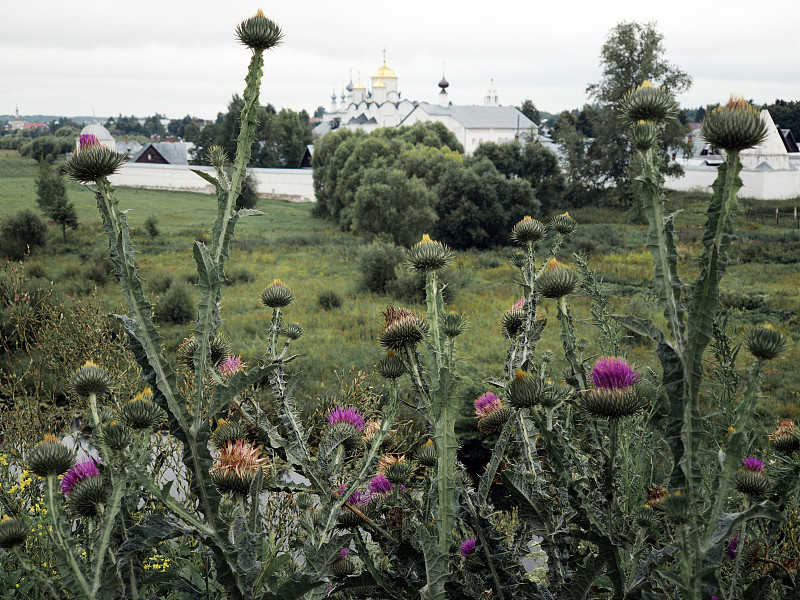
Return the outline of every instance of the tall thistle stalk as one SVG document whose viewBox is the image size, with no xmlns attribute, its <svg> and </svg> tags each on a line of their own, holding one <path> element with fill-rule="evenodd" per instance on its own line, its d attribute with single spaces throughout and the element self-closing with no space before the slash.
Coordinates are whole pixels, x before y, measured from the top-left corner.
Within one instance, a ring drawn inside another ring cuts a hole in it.
<svg viewBox="0 0 800 600">
<path fill-rule="evenodd" d="M 716 478 L 716 500 L 705 507 L 698 496 L 705 477 L 700 457 L 703 441 L 699 400 L 704 374 L 704 354 L 713 336 L 719 301 L 719 282 L 726 270 L 729 249 L 733 236 L 738 191 L 741 187 L 739 151 L 758 144 L 767 133 L 759 114 L 743 100 L 734 100 L 709 114 L 703 125 L 702 134 L 707 141 L 726 152 L 725 162 L 719 169 L 708 210 L 698 275 L 692 285 L 688 309 L 682 304 L 683 286 L 677 272 L 677 253 L 673 237 L 675 213 L 667 215 L 664 206 L 663 178 L 660 173 L 661 157 L 657 142 L 660 125 L 674 118 L 677 108 L 668 93 L 646 84 L 630 93 L 622 103 L 621 114 L 630 126 L 629 138 L 638 158 L 639 171 L 636 177 L 641 201 L 649 223 L 648 243 L 653 259 L 656 285 L 663 305 L 669 338 L 651 323 L 638 319 L 620 318 L 621 323 L 656 340 L 663 371 L 663 386 L 669 402 L 669 412 L 664 435 L 672 451 L 673 463 L 670 485 L 675 500 L 670 500 L 672 520 L 680 531 L 680 563 L 678 583 L 684 600 L 695 600 L 717 591 L 716 571 L 706 567 L 719 559 L 714 556 L 720 535 L 730 535 L 732 521 L 741 522 L 753 518 L 756 507 L 727 519 L 722 518 L 731 484 L 748 445 L 748 426 L 756 407 L 755 402 L 763 361 L 758 358 L 748 377 L 746 390 Z M 757 509 L 776 518 L 775 510 L 762 506 Z M 690 532 L 703 531 L 701 535 L 686 535 L 687 527 Z"/>
</svg>

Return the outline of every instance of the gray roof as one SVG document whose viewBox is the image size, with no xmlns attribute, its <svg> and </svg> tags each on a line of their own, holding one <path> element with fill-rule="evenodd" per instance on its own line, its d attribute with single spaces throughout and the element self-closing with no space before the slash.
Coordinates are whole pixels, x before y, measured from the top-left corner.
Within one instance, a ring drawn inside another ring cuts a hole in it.
<svg viewBox="0 0 800 600">
<path fill-rule="evenodd" d="M 148 146 L 152 146 L 158 153 L 162 155 L 169 164 L 178 165 L 187 165 L 189 156 L 189 143 L 185 142 L 158 142 L 145 145 L 132 157 L 131 161 L 134 162 L 144 153 Z"/>
<path fill-rule="evenodd" d="M 409 115 L 420 110 L 431 116 L 450 116 L 466 129 L 518 129 L 525 132 L 536 125 L 517 109 L 511 106 L 493 106 L 471 105 L 460 106 L 452 105 L 444 107 L 427 103 L 420 103 Z"/>
</svg>

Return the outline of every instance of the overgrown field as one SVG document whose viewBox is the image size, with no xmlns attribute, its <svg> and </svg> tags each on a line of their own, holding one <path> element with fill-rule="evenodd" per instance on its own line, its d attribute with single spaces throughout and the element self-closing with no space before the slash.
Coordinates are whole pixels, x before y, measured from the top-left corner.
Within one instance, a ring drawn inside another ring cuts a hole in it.
<svg viewBox="0 0 800 600">
<path fill-rule="evenodd" d="M 306 334 L 292 347 L 300 354 L 290 367 L 305 373 L 298 396 L 309 410 L 318 400 L 339 390 L 339 377 L 350 369 L 370 371 L 382 355 L 376 340 L 387 304 L 401 302 L 391 297 L 361 291 L 359 257 L 363 241 L 311 216 L 311 205 L 262 199 L 257 207 L 267 214 L 246 219 L 238 226 L 227 274 L 230 283 L 223 292 L 223 330 L 248 364 L 256 364 L 265 346 L 270 313 L 259 302 L 260 291 L 277 277 L 293 290 L 296 300 L 286 311 L 286 319 L 299 322 Z M 790 350 L 767 371 L 763 412 L 770 426 L 776 416 L 797 417 L 800 375 L 794 367 L 800 357 L 800 233 L 789 218 L 778 228 L 773 221 L 740 218 L 733 253 L 736 260 L 722 281 L 723 303 L 729 310 L 728 324 L 737 338 L 751 324 L 769 322 L 791 339 Z M 176 281 L 186 284 L 195 301 L 192 241 L 206 237 L 205 223 L 214 222 L 215 197 L 208 195 L 122 188 L 117 191 L 121 207 L 128 208 L 140 272 L 155 305 Z M 500 332 L 500 316 L 520 296 L 509 261 L 510 248 L 479 252 L 459 252 L 449 275 L 453 296 L 448 309 L 466 314 L 472 326 L 458 341 L 467 359 L 462 369 L 463 414 L 469 414 L 473 398 L 485 390 L 481 380 L 498 373 L 508 347 Z M 77 209 L 81 226 L 62 241 L 59 228 L 50 227 L 47 247 L 35 250 L 23 265 L 31 286 L 52 287 L 54 296 L 67 305 L 77 299 L 91 299 L 107 312 L 123 312 L 122 297 L 110 274 L 111 265 L 92 193 L 70 182 L 67 193 Z M 631 224 L 625 212 L 604 208 L 586 208 L 569 212 L 581 224 L 561 254 L 567 261 L 573 252 L 588 255 L 591 267 L 599 272 L 616 311 L 660 319 L 654 308 L 650 256 L 645 244 L 645 225 Z M 11 150 L 0 152 L 0 221 L 25 207 L 36 211 L 35 194 L 36 163 Z M 678 248 L 683 282 L 690 282 L 696 273 L 691 259 L 698 251 L 707 196 L 675 193 L 668 203 L 668 210 L 683 210 L 677 220 L 677 238 L 687 245 Z M 552 318 L 539 347 L 555 351 L 561 346 L 555 306 L 544 301 L 545 316 Z M 191 323 L 160 325 L 168 354 L 173 355 L 179 343 L 191 331 Z M 632 338 L 629 357 L 640 366 L 658 367 L 651 344 Z M 576 296 L 572 301 L 579 335 L 590 340 L 596 333 L 580 319 L 587 318 L 588 300 Z M 339 307 L 321 306 L 320 297 L 333 291 L 342 301 Z M 160 233 L 153 238 L 143 226 L 146 219 L 153 216 Z"/>
</svg>

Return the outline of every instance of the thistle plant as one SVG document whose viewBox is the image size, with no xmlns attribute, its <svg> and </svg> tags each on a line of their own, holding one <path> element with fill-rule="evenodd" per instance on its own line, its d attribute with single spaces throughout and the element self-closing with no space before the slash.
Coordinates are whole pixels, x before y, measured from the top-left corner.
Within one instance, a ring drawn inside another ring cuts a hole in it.
<svg viewBox="0 0 800 600">
<path fill-rule="evenodd" d="M 746 376 L 735 369 L 736 352 L 718 316 L 719 286 L 733 235 L 740 151 L 758 142 L 765 134 L 755 111 L 739 99 L 711 113 L 703 127 L 706 139 L 727 153 L 709 207 L 697 279 L 687 293 L 679 276 L 673 214 L 666 214 L 657 143 L 661 128 L 678 113 L 669 92 L 646 84 L 629 93 L 620 109 L 637 156 L 639 195 L 649 223 L 648 243 L 667 330 L 647 320 L 617 315 L 585 258 L 561 256 L 563 238 L 580 232 L 577 220 L 565 212 L 545 222 L 526 216 L 512 228 L 509 238 L 521 248 L 514 258 L 519 289 L 497 320 L 509 349 L 483 394 L 470 400 L 478 431 L 495 440 L 485 470 L 474 480 L 458 459 L 456 422 L 465 404 L 459 390 L 457 341 L 470 325 L 465 315 L 446 311 L 441 274 L 454 260 L 450 248 L 426 235 L 406 253 L 406 267 L 425 277 L 425 311 L 388 305 L 376 344 L 376 373 L 384 379 L 384 391 L 361 402 L 347 396 L 328 403 L 310 423 L 301 418 L 295 393 L 298 374 L 291 371 L 293 342 L 303 335 L 302 325 L 285 320 L 296 297 L 290 284 L 276 279 L 252 302 L 270 313 L 263 356 L 247 365 L 221 330 L 221 290 L 238 220 L 259 212 L 235 208 L 253 143 L 265 51 L 281 43 L 281 30 L 260 11 L 237 26 L 237 39 L 251 51 L 237 149 L 232 166 L 219 147 L 208 152 L 215 175 L 194 171 L 214 186 L 218 206 L 210 242 L 193 245 L 200 295 L 195 325 L 179 348 L 174 367 L 164 358 L 137 267 L 128 222 L 108 178 L 124 159 L 87 137 L 67 163 L 66 172 L 94 192 L 128 314 L 118 315 L 145 379 L 138 395 L 117 391 L 113 366 L 87 363 L 72 376 L 71 392 L 86 404 L 93 454 L 79 458 L 52 434 L 24 452 L 29 470 L 42 479 L 57 577 L 43 571 L 23 553 L 29 523 L 3 506 L 0 543 L 51 598 L 94 600 L 153 597 L 169 584 L 195 597 L 269 600 L 325 597 L 441 600 L 469 598 L 564 600 L 591 598 L 626 600 L 733 598 L 797 593 L 791 560 L 800 560 L 795 529 L 800 522 L 800 436 L 793 421 L 781 421 L 769 439 L 774 453 L 758 460 L 751 433 L 764 365 L 786 349 L 785 337 L 768 326 L 753 328 L 744 341 L 754 361 Z M 731 424 L 724 437 L 704 431 L 715 415 L 703 413 L 704 360 L 708 346 L 729 365 L 717 374 L 726 404 L 720 411 Z M 636 367 L 628 360 L 618 332 L 624 327 L 655 340 L 661 373 Z M 590 324 L 599 331 L 595 346 L 577 336 L 571 301 L 580 292 L 592 300 Z M 563 359 L 537 347 L 548 322 L 542 315 L 554 303 Z M 546 579 L 533 581 L 521 565 L 534 538 L 546 558 Z M 154 438 L 164 435 L 180 462 L 167 480 Z M 165 574 L 175 560 L 160 551 L 185 539 L 193 558 Z M 790 582 L 765 573 L 747 582 L 745 552 L 752 564 L 779 566 Z M 401 405 L 414 413 L 422 435 L 409 439 L 397 419 Z M 273 524 L 295 518 L 293 539 L 279 539 Z M 513 506 L 511 514 L 498 510 L 500 500 Z"/>
</svg>

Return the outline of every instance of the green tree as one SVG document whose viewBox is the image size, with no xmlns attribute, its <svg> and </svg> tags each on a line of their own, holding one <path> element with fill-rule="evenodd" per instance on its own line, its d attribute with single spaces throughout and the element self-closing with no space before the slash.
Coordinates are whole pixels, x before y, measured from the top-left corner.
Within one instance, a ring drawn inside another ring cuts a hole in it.
<svg viewBox="0 0 800 600">
<path fill-rule="evenodd" d="M 679 68 L 666 60 L 662 34 L 658 32 L 654 23 L 621 22 L 611 30 L 601 50 L 600 60 L 602 78 L 600 82 L 587 86 L 587 92 L 600 106 L 599 117 L 595 130 L 594 151 L 597 155 L 604 178 L 615 183 L 615 199 L 622 204 L 630 204 L 632 191 L 628 167 L 630 152 L 625 137 L 625 128 L 621 125 L 616 106 L 627 93 L 645 81 L 667 89 L 675 96 L 689 89 L 692 81 L 690 76 Z M 686 128 L 677 120 L 665 130 L 661 139 L 662 171 L 672 175 L 679 175 L 683 172 L 680 166 L 669 161 L 668 153 L 674 150 L 683 150 Z"/>
<path fill-rule="evenodd" d="M 531 185 L 535 198 L 539 201 L 542 214 L 546 214 L 560 208 L 566 188 L 566 181 L 559 165 L 558 158 L 552 151 L 546 148 L 530 134 L 523 145 L 518 140 L 501 144 L 490 142 L 481 144 L 472 155 L 476 158 L 484 157 L 490 160 L 500 173 L 509 178 L 520 178 L 525 180 Z"/>
<path fill-rule="evenodd" d="M 605 180 L 603 176 L 599 160 L 593 155 L 595 146 L 593 141 L 577 129 L 577 121 L 569 112 L 564 111 L 557 118 L 553 128 L 553 140 L 560 146 L 563 156 L 564 172 L 566 183 L 564 194 L 564 202 L 569 207 L 579 207 L 597 202 L 603 194 Z"/>
<path fill-rule="evenodd" d="M 390 239 L 396 244 L 408 247 L 419 240 L 423 234 L 431 230 L 436 220 L 436 213 L 433 206 L 436 200 L 434 193 L 421 181 L 415 177 L 409 178 L 402 171 L 384 166 L 378 166 L 364 170 L 361 184 L 355 192 L 353 203 L 349 208 L 352 231 L 368 239 L 373 239 L 379 236 Z"/>
<path fill-rule="evenodd" d="M 161 121 L 165 117 L 157 113 L 144 119 L 143 132 L 145 136 L 162 138 L 166 135 L 166 131 Z"/>
<path fill-rule="evenodd" d="M 540 125 L 540 121 L 541 117 L 539 111 L 534 104 L 530 99 L 527 99 L 522 102 L 522 105 L 518 108 L 523 114 L 537 125 Z"/>
<path fill-rule="evenodd" d="M 61 172 L 53 167 L 46 161 L 42 160 L 39 164 L 39 174 L 36 180 L 37 204 L 44 213 L 57 224 L 61 226 L 63 239 L 66 240 L 66 228 L 77 229 L 78 223 L 77 213 L 74 204 L 68 200 L 63 176 Z"/>
<path fill-rule="evenodd" d="M 771 104 L 764 106 L 770 113 L 775 123 L 782 128 L 787 128 L 791 130 L 796 140 L 800 140 L 800 101 L 788 101 L 777 99 Z"/>
</svg>

